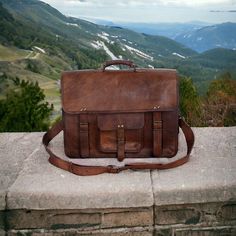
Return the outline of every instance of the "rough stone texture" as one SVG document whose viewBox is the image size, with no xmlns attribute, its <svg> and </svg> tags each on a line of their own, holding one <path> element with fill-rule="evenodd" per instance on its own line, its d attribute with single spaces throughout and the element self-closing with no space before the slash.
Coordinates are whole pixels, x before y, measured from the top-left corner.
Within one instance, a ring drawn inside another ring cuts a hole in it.
<svg viewBox="0 0 236 236">
<path fill-rule="evenodd" d="M 153 213 L 152 209 L 142 209 L 136 210 L 130 209 L 126 209 L 126 211 L 113 211 L 103 214 L 101 227 L 104 228 L 111 227 L 115 227 L 119 226 L 124 227 L 145 226 L 152 226 L 153 224 Z"/>
<path fill-rule="evenodd" d="M 8 208 L 13 209 L 23 208 L 30 209 L 76 209 L 99 208 L 134 207 L 150 207 L 153 203 L 153 198 L 150 175 L 149 171 L 139 171 L 141 172 L 127 171 L 123 172 L 118 175 L 109 174 L 105 174 L 97 176 L 77 176 L 63 170 L 57 168 L 49 164 L 47 160 L 48 156 L 43 146 L 41 144 L 40 148 L 30 155 L 24 162 L 23 169 L 15 182 L 9 189 L 7 204 Z M 60 152 L 61 156 L 63 152 L 62 150 L 63 146 L 62 137 L 60 136 L 55 141 L 53 146 L 56 153 Z M 40 143 L 37 139 L 35 142 Z"/>
<path fill-rule="evenodd" d="M 49 164 L 47 160 L 48 156 L 42 145 L 38 150 L 25 160 L 23 169 L 15 182 L 10 188 L 8 194 L 7 203 L 8 209 L 18 209 L 22 208 L 29 209 L 78 209 L 109 208 L 142 207 L 150 207 L 153 203 L 153 198 L 150 175 L 149 171 L 126 171 L 117 175 L 111 174 L 104 174 L 97 176 L 77 176 L 63 170 L 57 168 Z"/>
<path fill-rule="evenodd" d="M 20 235 L 31 236 L 38 236 L 44 234 L 42 235 L 49 236 L 73 236 L 80 235 L 87 236 L 91 235 L 102 236 L 110 236 L 108 235 L 117 236 L 152 236 L 153 234 L 153 229 L 148 227 L 136 227 L 132 228 L 128 228 L 110 229 L 90 230 L 83 231 L 75 229 L 71 229 L 67 230 L 68 229 L 60 230 L 11 230 L 8 232 L 8 236 L 16 236 Z"/>
<path fill-rule="evenodd" d="M 54 230 L 64 228 L 88 228 L 92 227 L 94 228 L 101 225 L 101 214 L 98 212 L 85 212 L 77 210 L 47 210 L 43 211 L 29 210 L 12 210 L 7 213 L 8 228 L 13 229 L 29 229 L 27 228 L 36 229 L 52 229 Z"/>
<path fill-rule="evenodd" d="M 236 225 L 236 202 L 220 202 L 216 203 L 205 203 L 189 204 L 177 205 L 155 206 L 155 224 L 158 225 L 183 224 L 188 225 L 204 224 L 207 225 L 224 225 L 227 221 L 227 224 L 232 225 Z"/>
<path fill-rule="evenodd" d="M 157 227 L 156 228 L 154 234 L 156 236 L 235 236 L 236 234 L 236 226 L 225 226 L 205 227 L 185 227 L 180 225 L 178 226 L 172 226 L 171 228 Z"/>
<path fill-rule="evenodd" d="M 0 211 L 0 233 L 1 231 L 1 230 L 5 228 L 5 212 L 4 211 Z"/>
<path fill-rule="evenodd" d="M 236 228 L 234 227 L 209 227 L 207 228 L 198 228 L 180 229 L 174 230 L 174 235 L 177 236 L 214 236 L 235 236 L 236 234 Z"/>
<path fill-rule="evenodd" d="M 26 158 L 36 151 L 40 144 L 41 134 L 37 133 L 26 133 L 28 134 L 22 133 L 1 133 L 0 136 L 0 210 L 4 210 L 6 206 L 5 198 L 9 187 L 13 184 L 22 168 L 23 162 Z M 34 142 L 31 141 L 34 140 Z"/>
<path fill-rule="evenodd" d="M 236 202 L 228 202 L 228 203 L 223 205 L 220 210 L 220 211 L 217 212 L 219 217 L 220 218 L 226 221 L 233 220 L 235 220 L 236 222 Z M 236 226 L 236 223 L 235 224 Z"/>
<path fill-rule="evenodd" d="M 190 162 L 178 168 L 161 171 L 152 171 L 152 177 L 154 193 L 155 205 L 161 205 L 208 202 L 224 202 L 236 200 L 236 127 L 232 127 L 228 128 L 194 128 L 195 138 L 195 145 L 191 157 Z"/>
<path fill-rule="evenodd" d="M 6 216 L 7 220 L 8 228 L 12 229 L 16 229 L 20 230 L 29 228 L 34 229 L 51 229 L 55 230 L 60 229 L 76 228 L 81 229 L 87 229 L 91 228 L 95 229 L 124 227 L 147 226 L 153 226 L 153 212 L 152 208 L 140 208 L 134 209 L 126 208 L 124 209 L 101 209 L 93 210 L 95 209 L 79 210 L 14 210 L 8 211 Z"/>
<path fill-rule="evenodd" d="M 5 236 L 6 234 L 6 232 L 5 231 L 0 229 L 0 236 Z"/>
<path fill-rule="evenodd" d="M 166 205 L 168 206 L 164 206 L 156 207 L 155 213 L 155 224 L 157 225 L 161 225 L 180 224 L 186 224 L 191 221 L 191 223 L 198 223 L 200 219 L 200 211 L 196 206 L 195 208 L 191 205 Z"/>
</svg>

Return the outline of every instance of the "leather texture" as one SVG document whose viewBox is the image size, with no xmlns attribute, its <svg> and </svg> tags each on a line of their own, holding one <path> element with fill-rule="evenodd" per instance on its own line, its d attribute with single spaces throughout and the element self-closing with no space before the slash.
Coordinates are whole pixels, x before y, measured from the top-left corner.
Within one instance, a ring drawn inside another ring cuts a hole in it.
<svg viewBox="0 0 236 236">
<path fill-rule="evenodd" d="M 157 69 L 136 69 L 136 71 L 130 70 L 87 70 L 64 72 L 62 75 L 61 85 L 63 110 L 67 113 L 71 114 L 92 113 L 92 112 L 96 113 L 100 112 L 104 113 L 123 112 L 150 112 L 158 110 L 159 111 L 172 111 L 178 109 L 178 82 L 177 75 L 175 70 Z"/>
<path fill-rule="evenodd" d="M 96 175 L 104 173 L 118 173 L 121 171 L 129 169 L 134 170 L 149 169 L 151 170 L 160 169 L 158 170 L 174 168 L 182 165 L 189 161 L 191 151 L 193 147 L 194 143 L 194 135 L 192 130 L 182 118 L 179 118 L 179 125 L 183 132 L 186 140 L 187 146 L 187 154 L 181 158 L 172 162 L 164 164 L 146 163 L 131 163 L 121 166 L 87 166 L 75 164 L 67 160 L 62 159 L 58 156 L 53 153 L 49 146 L 50 141 L 59 133 L 64 130 L 63 121 L 56 123 L 49 131 L 44 134 L 43 139 L 43 143 L 47 152 L 50 156 L 48 161 L 53 165 L 57 167 L 70 172 L 76 175 L 85 176 Z"/>
<path fill-rule="evenodd" d="M 182 127 L 188 146 L 188 153 L 185 159 L 188 160 L 194 141 L 194 135 L 189 126 L 179 119 L 178 110 L 179 97 L 178 84 L 178 78 L 175 70 L 161 69 L 139 69 L 130 61 L 115 60 L 106 62 L 100 70 L 88 70 L 64 72 L 61 78 L 63 119 L 61 123 L 52 128 L 52 131 L 45 137 L 43 141 L 46 147 L 53 136 L 60 130 L 64 130 L 64 146 L 66 155 L 70 158 L 117 158 L 120 162 L 127 158 L 171 157 L 175 156 L 178 150 L 178 138 L 179 126 Z M 81 167 L 75 167 L 71 163 L 69 168 L 63 161 L 59 161 L 47 147 L 50 157 L 49 161 L 53 164 L 59 167 L 65 165 L 62 169 L 74 168 L 80 171 L 68 171 L 81 173 Z M 107 70 L 106 68 L 111 65 L 126 65 L 131 68 L 128 70 Z M 142 165 L 136 163 L 131 167 L 140 168 L 154 168 L 148 164 Z M 100 167 L 100 171 L 105 172 L 114 172 L 113 168 Z M 165 168 L 164 165 L 156 164 L 155 168 L 161 168 Z"/>
</svg>

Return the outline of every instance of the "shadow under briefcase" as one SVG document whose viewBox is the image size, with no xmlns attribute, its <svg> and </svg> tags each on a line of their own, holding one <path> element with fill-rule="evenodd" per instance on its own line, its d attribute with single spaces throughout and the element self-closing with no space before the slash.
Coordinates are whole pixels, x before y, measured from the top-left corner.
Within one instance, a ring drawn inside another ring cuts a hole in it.
<svg viewBox="0 0 236 236">
<path fill-rule="evenodd" d="M 102 173 L 117 173 L 122 170 L 131 169 L 164 169 L 176 167 L 187 162 L 194 143 L 194 136 L 191 129 L 179 115 L 179 84 L 176 71 L 171 69 L 138 69 L 131 61 L 117 60 L 105 62 L 103 68 L 96 70 L 86 70 L 63 72 L 61 81 L 62 103 L 62 120 L 52 127 L 43 137 L 43 142 L 47 151 L 50 155 L 49 162 L 58 167 L 78 175 L 94 175 Z M 49 143 L 62 129 L 64 133 L 64 146 L 65 154 L 70 158 L 117 158 L 120 162 L 127 158 L 158 158 L 165 157 L 170 158 L 175 156 L 178 151 L 178 141 L 179 127 L 182 128 L 187 144 L 187 154 L 180 159 L 165 164 L 142 162 L 129 163 L 122 166 L 88 166 L 75 164 L 69 161 L 62 159 L 54 154 L 49 147 Z M 131 67 L 127 70 L 108 70 L 107 66 L 124 65 Z"/>
</svg>

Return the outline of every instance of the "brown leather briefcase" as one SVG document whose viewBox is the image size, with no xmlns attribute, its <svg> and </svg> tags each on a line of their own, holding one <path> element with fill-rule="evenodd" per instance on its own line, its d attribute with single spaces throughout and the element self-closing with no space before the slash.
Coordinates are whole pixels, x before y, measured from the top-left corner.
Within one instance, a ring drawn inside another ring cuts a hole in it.
<svg viewBox="0 0 236 236">
<path fill-rule="evenodd" d="M 167 69 L 139 69 L 130 61 L 117 60 L 106 62 L 100 70 L 86 70 L 66 72 L 62 74 L 61 84 L 62 98 L 62 107 L 63 115 L 62 120 L 49 130 L 43 137 L 43 142 L 47 151 L 50 155 L 49 162 L 58 167 L 78 175 L 93 175 L 103 173 L 117 173 L 122 170 L 131 169 L 163 169 L 172 168 L 183 164 L 188 161 L 189 157 L 194 141 L 194 136 L 191 129 L 179 115 L 179 87 L 177 74 L 175 70 Z M 156 158 L 165 157 L 170 158 L 175 156 L 178 150 L 178 139 L 179 127 L 181 127 L 185 136 L 187 144 L 187 154 L 182 158 L 166 164 L 142 162 L 131 163 L 121 166 L 87 166 L 75 164 L 69 161 L 64 160 L 53 154 L 48 145 L 51 140 L 61 131 L 64 130 L 64 146 L 65 154 L 70 158 L 117 158 L 120 162 L 127 158 Z M 108 66 L 121 64 L 131 67 L 126 70 L 107 70 Z"/>
</svg>

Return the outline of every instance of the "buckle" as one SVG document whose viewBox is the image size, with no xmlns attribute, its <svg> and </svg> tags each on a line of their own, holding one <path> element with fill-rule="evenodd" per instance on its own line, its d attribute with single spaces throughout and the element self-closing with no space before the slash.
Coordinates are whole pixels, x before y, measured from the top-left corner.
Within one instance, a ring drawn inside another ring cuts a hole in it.
<svg viewBox="0 0 236 236">
<path fill-rule="evenodd" d="M 108 173 L 119 173 L 121 170 L 121 168 L 117 166 L 111 165 L 106 166 L 108 167 Z"/>
</svg>

